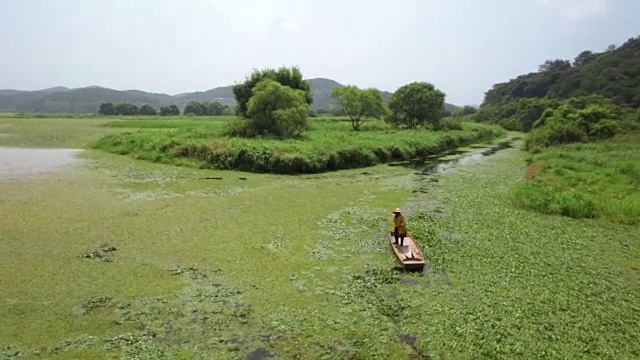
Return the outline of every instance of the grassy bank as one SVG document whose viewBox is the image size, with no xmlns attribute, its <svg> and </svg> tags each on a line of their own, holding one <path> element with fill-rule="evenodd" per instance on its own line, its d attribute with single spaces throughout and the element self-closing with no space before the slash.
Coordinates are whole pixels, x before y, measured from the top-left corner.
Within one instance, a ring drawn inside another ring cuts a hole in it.
<svg viewBox="0 0 640 360">
<path fill-rule="evenodd" d="M 311 119 L 311 130 L 299 139 L 282 141 L 276 140 L 230 138 L 223 135 L 227 125 L 224 117 L 200 120 L 136 120 L 108 123 L 107 126 L 122 127 L 137 127 L 142 130 L 107 135 L 95 145 L 99 149 L 118 154 L 129 154 L 136 158 L 165 163 L 194 165 L 203 168 L 286 174 L 305 173 L 318 173 L 335 170 L 365 167 L 387 162 L 410 159 L 433 154 L 478 142 L 490 140 L 506 133 L 497 127 L 470 123 L 463 123 L 463 130 L 436 132 L 421 130 L 396 130 L 381 121 L 368 123 L 362 131 L 352 132 L 347 121 L 332 119 Z"/>
<path fill-rule="evenodd" d="M 89 147 L 91 143 L 97 140 L 106 134 L 125 130 L 102 127 L 102 124 L 110 120 L 97 118 L 22 118 L 8 115 L 4 118 L 0 117 L 0 146 L 29 147 L 67 147 L 80 148 Z"/>
<path fill-rule="evenodd" d="M 516 185 L 513 194 L 513 201 L 519 207 L 547 214 L 556 214 L 579 218 L 594 218 L 599 217 L 625 224 L 640 224 L 640 132 L 636 131 L 620 135 L 612 140 L 568 145 L 549 148 L 538 151 L 529 158 L 526 174 L 527 180 Z"/>
</svg>

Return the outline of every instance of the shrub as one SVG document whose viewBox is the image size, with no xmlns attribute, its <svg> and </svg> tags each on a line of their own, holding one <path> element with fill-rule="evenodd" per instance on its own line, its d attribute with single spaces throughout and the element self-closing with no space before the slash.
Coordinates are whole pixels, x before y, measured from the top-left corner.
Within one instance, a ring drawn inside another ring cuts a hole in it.
<svg viewBox="0 0 640 360">
<path fill-rule="evenodd" d="M 517 207 L 545 214 L 550 214 L 561 215 L 576 218 L 593 218 L 598 217 L 598 211 L 595 203 L 584 195 L 578 192 L 570 191 L 558 192 L 551 188 L 535 182 L 527 181 L 516 185 L 513 190 L 512 195 L 512 201 Z"/>
<path fill-rule="evenodd" d="M 590 130 L 589 136 L 595 139 L 603 139 L 612 138 L 619 131 L 619 127 L 617 123 L 611 120 L 602 120 L 594 124 L 593 124 Z"/>
<path fill-rule="evenodd" d="M 228 122 L 227 130 L 226 132 L 227 136 L 248 138 L 255 137 L 256 135 L 251 123 L 248 119 L 239 118 L 235 118 Z"/>
<path fill-rule="evenodd" d="M 447 117 L 449 118 L 444 118 L 440 120 L 439 126 L 439 130 L 447 131 L 454 130 L 463 130 L 462 125 L 460 119 L 452 117 Z"/>
<path fill-rule="evenodd" d="M 529 135 L 525 141 L 525 146 L 528 150 L 535 147 L 545 147 L 577 142 L 583 142 L 589 140 L 596 140 L 610 138 L 614 136 L 619 130 L 619 126 L 616 120 L 620 120 L 620 112 L 615 108 L 608 107 L 597 105 L 589 105 L 583 109 L 576 109 L 567 102 L 555 109 L 547 109 L 533 125 L 533 130 Z"/>
<path fill-rule="evenodd" d="M 542 98 L 522 98 L 497 105 L 483 105 L 473 116 L 473 120 L 477 122 L 497 124 L 508 130 L 517 131 L 523 131 L 527 132 L 531 130 L 533 125 L 540 117 L 546 109 L 554 109 L 561 103 L 557 100 Z"/>
</svg>

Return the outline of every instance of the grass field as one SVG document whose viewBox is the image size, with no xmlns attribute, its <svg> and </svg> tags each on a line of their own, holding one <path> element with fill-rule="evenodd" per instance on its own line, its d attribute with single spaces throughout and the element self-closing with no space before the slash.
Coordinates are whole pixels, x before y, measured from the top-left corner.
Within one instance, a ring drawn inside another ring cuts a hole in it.
<svg viewBox="0 0 640 360">
<path fill-rule="evenodd" d="M 279 358 L 337 359 L 544 358 L 622 359 L 640 357 L 639 307 L 640 227 L 614 223 L 604 218 L 584 219 L 545 215 L 513 206 L 511 188 L 525 181 L 526 155 L 515 146 L 439 174 L 418 176 L 413 169 L 385 165 L 312 175 L 287 176 L 180 167 L 144 161 L 91 149 L 80 155 L 84 163 L 31 181 L 0 180 L 0 262 L 2 266 L 0 305 L 0 358 L 74 359 L 79 358 L 206 359 L 262 358 L 270 353 Z M 110 132 L 130 131 L 131 123 L 101 119 L 0 119 L 0 145 L 52 147 L 87 147 Z M 428 265 L 424 274 L 404 274 L 394 270 L 394 260 L 381 233 L 389 227 L 391 209 L 399 206 L 407 210 L 409 226 L 423 246 Z M 117 248 L 104 260 L 82 256 L 109 245 Z"/>
<path fill-rule="evenodd" d="M 104 126 L 138 128 L 139 130 L 111 134 L 101 139 L 95 146 L 100 149 L 119 154 L 129 154 L 136 158 L 158 162 L 227 170 L 238 170 L 262 173 L 298 174 L 303 173 L 320 173 L 328 171 L 361 167 L 431 155 L 474 143 L 491 140 L 506 133 L 498 127 L 471 123 L 463 123 L 463 129 L 451 131 L 396 130 L 382 121 L 369 121 L 361 131 L 353 132 L 347 119 L 336 119 L 314 118 L 310 120 L 310 129 L 301 138 L 283 141 L 277 140 L 232 138 L 223 135 L 234 117 L 216 117 L 208 119 L 179 120 L 167 119 L 137 119 L 109 122 Z"/>
<path fill-rule="evenodd" d="M 549 214 L 559 214 L 579 218 L 587 218 L 600 217 L 624 224 L 640 224 L 640 153 L 639 148 L 640 132 L 636 131 L 620 135 L 613 140 L 584 144 L 575 144 L 545 149 L 529 158 L 530 181 L 518 185 L 514 192 L 514 203 L 523 208 Z"/>
</svg>

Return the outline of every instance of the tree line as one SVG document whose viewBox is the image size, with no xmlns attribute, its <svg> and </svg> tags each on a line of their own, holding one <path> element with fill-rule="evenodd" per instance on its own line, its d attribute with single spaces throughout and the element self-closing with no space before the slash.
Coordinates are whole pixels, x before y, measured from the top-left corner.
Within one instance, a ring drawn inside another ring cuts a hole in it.
<svg viewBox="0 0 640 360">
<path fill-rule="evenodd" d="M 235 112 L 241 119 L 228 130 L 230 135 L 249 137 L 258 136 L 268 136 L 280 138 L 286 138 L 298 136 L 308 128 L 308 117 L 316 115 L 310 108 L 313 101 L 310 83 L 305 80 L 299 68 L 295 67 L 288 68 L 254 70 L 243 82 L 232 87 L 237 104 Z M 443 125 L 441 118 L 452 115 L 445 110 L 445 100 L 446 94 L 429 82 L 413 82 L 400 87 L 391 97 L 387 106 L 384 102 L 381 93 L 375 88 L 362 88 L 352 85 L 333 88 L 330 95 L 338 101 L 338 112 L 349 119 L 353 130 L 358 131 L 369 119 L 383 119 L 395 127 L 413 129 L 419 127 L 438 129 L 451 128 L 451 122 Z M 133 104 L 123 103 L 102 103 L 98 112 L 102 115 L 157 115 L 157 111 L 148 104 L 139 107 Z M 232 114 L 231 108 L 216 101 L 210 103 L 192 101 L 186 105 L 182 112 L 183 115 L 199 116 Z M 174 105 L 159 108 L 161 116 L 179 116 L 181 111 Z M 475 108 L 465 107 L 455 113 L 454 116 L 462 116 L 474 112 Z"/>
<path fill-rule="evenodd" d="M 255 136 L 272 136 L 282 138 L 298 136 L 308 127 L 307 118 L 315 113 L 309 111 L 313 100 L 309 82 L 305 81 L 299 68 L 295 67 L 286 68 L 255 70 L 241 83 L 234 86 L 233 91 L 237 103 L 236 114 L 242 119 L 229 131 L 230 135 L 250 137 Z M 387 107 L 378 89 L 372 88 L 362 89 L 352 85 L 333 88 L 330 95 L 338 100 L 338 112 L 349 118 L 353 130 L 358 131 L 369 119 L 382 118 L 398 128 L 415 128 L 419 126 L 436 129 L 441 127 L 440 120 L 446 115 L 444 106 L 445 94 L 431 83 L 423 82 L 413 82 L 399 88 L 392 96 Z"/>
<path fill-rule="evenodd" d="M 538 72 L 520 76 L 508 82 L 496 84 L 493 88 L 486 92 L 484 102 L 472 117 L 473 121 L 498 124 L 509 130 L 528 132 L 526 147 L 532 149 L 576 142 L 585 142 L 609 138 L 622 131 L 640 128 L 640 37 L 630 39 L 619 47 L 610 45 L 605 52 L 599 53 L 584 51 L 577 55 L 572 62 L 567 60 L 548 60 L 540 66 Z"/>
<path fill-rule="evenodd" d="M 520 76 L 507 82 L 497 84 L 485 94 L 483 106 L 496 106 L 515 99 L 524 98 L 549 98 L 564 99 L 592 95 L 599 95 L 610 99 L 618 105 L 627 107 L 640 108 L 640 37 L 631 38 L 619 47 L 611 44 L 604 52 L 598 53 L 586 50 L 574 57 L 573 61 L 562 59 L 547 60 L 539 66 L 539 71 Z"/>
<path fill-rule="evenodd" d="M 119 116 L 143 115 L 148 116 L 179 116 L 181 113 L 180 109 L 175 105 L 162 106 L 157 110 L 149 104 L 145 104 L 139 107 L 137 105 L 128 103 L 119 103 L 105 102 L 100 105 L 98 112 L 100 115 Z M 183 115 L 192 116 L 204 116 L 231 115 L 233 112 L 231 108 L 216 101 L 210 102 L 206 102 L 190 101 L 185 107 L 182 112 Z"/>
</svg>

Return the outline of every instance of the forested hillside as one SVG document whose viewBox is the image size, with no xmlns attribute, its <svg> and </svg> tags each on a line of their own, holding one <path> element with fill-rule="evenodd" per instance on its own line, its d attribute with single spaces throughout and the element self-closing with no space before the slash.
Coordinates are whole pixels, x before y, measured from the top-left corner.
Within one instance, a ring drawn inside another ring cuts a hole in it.
<svg viewBox="0 0 640 360">
<path fill-rule="evenodd" d="M 553 110 L 565 105 L 575 110 L 584 110 L 589 107 L 596 106 L 603 111 L 600 116 L 615 120 L 635 121 L 636 112 L 640 106 L 640 37 L 628 39 L 621 47 L 610 46 L 605 52 L 599 53 L 584 51 L 576 56 L 572 62 L 565 60 L 550 60 L 541 65 L 538 72 L 520 76 L 508 82 L 496 84 L 485 95 L 485 99 L 479 110 L 473 117 L 475 121 L 498 124 L 510 130 L 529 131 L 535 127 L 535 123 L 546 110 Z"/>
<path fill-rule="evenodd" d="M 483 106 L 497 105 L 519 98 L 540 98 L 544 97 L 566 99 L 572 97 L 591 95 L 600 95 L 613 100 L 616 104 L 636 108 L 640 107 L 640 36 L 630 39 L 618 48 L 612 46 L 604 52 L 596 53 L 586 50 L 577 55 L 572 61 L 560 59 L 547 61 L 540 67 L 538 72 L 523 75 L 504 83 L 495 84 L 492 89 L 486 92 Z"/>
<path fill-rule="evenodd" d="M 630 39 L 618 48 L 611 46 L 603 53 L 582 52 L 571 62 L 564 60 L 550 60 L 541 65 L 538 72 L 520 76 L 508 82 L 497 84 L 485 94 L 485 99 L 478 112 L 470 117 L 477 122 L 497 124 L 507 129 L 527 132 L 524 145 L 530 153 L 525 174 L 528 180 L 517 185 L 512 194 L 513 203 L 518 207 L 546 214 L 555 214 L 579 218 L 606 218 L 615 222 L 630 224 L 640 224 L 640 199 L 638 189 L 640 174 L 637 158 L 640 129 L 640 37 Z"/>
</svg>

